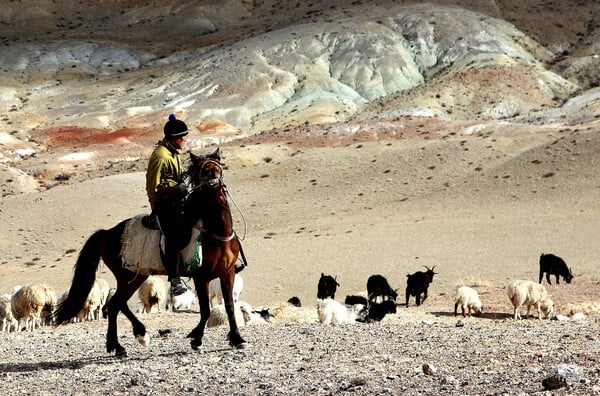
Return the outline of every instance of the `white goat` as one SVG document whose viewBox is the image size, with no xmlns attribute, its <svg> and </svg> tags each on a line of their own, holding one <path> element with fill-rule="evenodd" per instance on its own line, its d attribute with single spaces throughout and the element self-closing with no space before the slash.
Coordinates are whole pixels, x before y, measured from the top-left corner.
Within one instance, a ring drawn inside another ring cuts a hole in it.
<svg viewBox="0 0 600 396">
<path fill-rule="evenodd" d="M 531 307 L 535 305 L 538 312 L 538 318 L 542 320 L 542 311 L 547 319 L 553 315 L 553 302 L 548 296 L 545 287 L 538 283 L 526 280 L 515 280 L 508 285 L 507 294 L 514 307 L 513 315 L 514 319 L 521 319 L 519 308 L 523 305 L 527 305 L 527 310 L 526 317 L 528 317 Z"/>
<path fill-rule="evenodd" d="M 214 298 L 218 300 L 216 304 L 223 304 L 224 302 L 219 278 L 215 278 L 209 282 L 209 302 L 211 308 L 215 306 Z M 239 274 L 235 274 L 233 287 L 232 294 L 234 302 L 239 301 L 240 295 L 242 291 L 244 285 L 243 278 Z"/>
<path fill-rule="evenodd" d="M 161 307 L 165 302 L 167 294 L 167 289 L 165 281 L 161 278 L 156 276 L 151 276 L 143 282 L 138 291 L 138 295 L 143 305 L 141 312 L 150 313 L 153 306 L 157 306 L 159 312 L 161 311 Z"/>
<path fill-rule="evenodd" d="M 2 326 L 1 331 L 10 333 L 12 331 L 16 331 L 18 327 L 18 321 L 14 317 L 12 313 L 11 306 L 11 295 L 6 294 L 1 296 L 0 297 L 0 319 L 2 322 Z"/>
<path fill-rule="evenodd" d="M 460 306 L 462 311 L 462 315 L 464 318 L 467 310 L 470 318 L 472 310 L 476 316 L 483 312 L 482 304 L 477 291 L 469 286 L 462 286 L 457 289 L 455 296 L 454 313 L 456 317 L 458 305 Z"/>
<path fill-rule="evenodd" d="M 328 325 L 332 324 L 333 325 L 345 323 L 352 323 L 358 320 L 365 320 L 368 312 L 364 304 L 347 305 L 338 301 L 328 298 L 323 299 L 317 299 L 317 310 L 319 321 L 323 324 Z"/>
<path fill-rule="evenodd" d="M 180 295 L 173 296 L 169 287 L 168 296 L 166 307 L 167 310 L 172 309 L 172 311 L 186 310 L 190 310 L 194 304 L 197 297 L 195 291 L 191 287 L 187 286 L 187 291 Z"/>
</svg>

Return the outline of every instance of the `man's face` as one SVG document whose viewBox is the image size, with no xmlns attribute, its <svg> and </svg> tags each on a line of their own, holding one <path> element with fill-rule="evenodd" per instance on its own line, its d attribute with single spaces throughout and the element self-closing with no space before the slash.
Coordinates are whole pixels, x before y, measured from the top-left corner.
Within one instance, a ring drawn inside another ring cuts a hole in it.
<svg viewBox="0 0 600 396">
<path fill-rule="evenodd" d="M 174 145 L 180 149 L 183 149 L 186 143 L 187 139 L 187 135 L 184 135 L 184 136 L 173 138 L 173 141 Z"/>
</svg>

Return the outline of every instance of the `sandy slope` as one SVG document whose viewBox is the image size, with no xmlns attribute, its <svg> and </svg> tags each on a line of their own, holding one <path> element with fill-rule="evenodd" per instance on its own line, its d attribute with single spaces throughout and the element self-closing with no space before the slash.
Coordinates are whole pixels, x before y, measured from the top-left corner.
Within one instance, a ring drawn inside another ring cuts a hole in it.
<svg viewBox="0 0 600 396">
<path fill-rule="evenodd" d="M 542 252 L 562 255 L 575 273 L 574 284 L 549 287 L 557 302 L 566 311 L 568 303 L 597 302 L 600 296 L 597 267 L 600 251 L 595 239 L 599 223 L 597 150 L 600 146 L 597 132 L 573 131 L 558 133 L 529 133 L 514 135 L 452 137 L 444 139 L 401 139 L 359 143 L 333 148 L 311 148 L 299 146 L 259 144 L 223 147 L 227 184 L 240 211 L 234 210 L 238 232 L 246 234 L 244 246 L 251 265 L 242 273 L 246 281 L 243 298 L 253 304 L 269 305 L 296 295 L 309 306 L 315 302 L 317 280 L 321 272 L 338 276 L 340 297 L 364 290 L 369 274 L 384 274 L 403 297 L 406 274 L 435 264 L 437 273 L 430 296 L 433 307 L 451 310 L 451 293 L 458 284 L 481 286 L 493 312 L 504 313 L 511 311 L 502 286 L 515 277 L 537 280 L 538 258 Z M 83 243 L 95 229 L 110 227 L 123 219 L 148 210 L 143 185 L 144 172 L 131 172 L 55 187 L 43 192 L 4 197 L 0 205 L 0 223 L 4 224 L 0 262 L 0 291 L 9 292 L 14 285 L 45 281 L 62 291 L 70 282 L 72 266 Z M 100 276 L 113 280 L 103 267 Z M 257 165 L 245 166 L 251 157 Z"/>
</svg>

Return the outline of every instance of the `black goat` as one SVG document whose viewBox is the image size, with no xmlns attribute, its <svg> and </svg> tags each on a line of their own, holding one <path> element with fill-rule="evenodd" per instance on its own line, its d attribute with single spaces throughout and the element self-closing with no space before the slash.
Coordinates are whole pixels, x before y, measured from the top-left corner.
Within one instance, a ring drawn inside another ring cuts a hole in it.
<svg viewBox="0 0 600 396">
<path fill-rule="evenodd" d="M 335 278 L 329 275 L 322 273 L 318 283 L 318 287 L 317 298 L 320 299 L 330 298 L 335 299 L 335 293 L 339 284 Z"/>
<path fill-rule="evenodd" d="M 539 260 L 540 269 L 539 272 L 539 282 L 541 285 L 544 273 L 546 274 L 546 279 L 549 285 L 551 284 L 550 275 L 555 275 L 556 284 L 560 284 L 559 280 L 559 276 L 562 276 L 567 283 L 569 284 L 573 278 L 572 272 L 567 266 L 565 262 L 562 258 L 557 256 L 553 254 L 544 254 L 542 253 Z"/>
<path fill-rule="evenodd" d="M 352 305 L 361 304 L 365 306 L 366 308 L 369 304 L 369 302 L 366 297 L 355 295 L 347 295 L 344 302 L 347 305 Z"/>
<path fill-rule="evenodd" d="M 288 299 L 287 303 L 288 303 L 293 306 L 297 307 L 301 307 L 302 306 L 301 301 L 297 296 L 294 296 L 289 299 Z"/>
<path fill-rule="evenodd" d="M 386 314 L 394 314 L 397 312 L 396 307 L 396 303 L 391 300 L 385 300 L 380 303 L 375 302 L 371 302 L 368 306 L 368 310 L 367 321 L 380 321 L 384 318 Z"/>
<path fill-rule="evenodd" d="M 389 298 L 395 301 L 398 295 L 397 290 L 392 289 L 387 280 L 384 276 L 380 275 L 373 275 L 368 278 L 367 284 L 367 288 L 368 296 L 369 301 L 376 301 L 380 295 L 384 301 Z"/>
<path fill-rule="evenodd" d="M 409 296 L 415 296 L 416 300 L 416 305 L 418 306 L 426 300 L 428 291 L 429 284 L 433 281 L 433 277 L 436 273 L 434 271 L 435 266 L 431 267 L 433 268 L 424 267 L 428 270 L 426 272 L 420 271 L 416 272 L 412 274 L 407 274 L 406 301 L 407 308 L 409 304 Z M 421 295 L 423 296 L 421 300 Z"/>
</svg>

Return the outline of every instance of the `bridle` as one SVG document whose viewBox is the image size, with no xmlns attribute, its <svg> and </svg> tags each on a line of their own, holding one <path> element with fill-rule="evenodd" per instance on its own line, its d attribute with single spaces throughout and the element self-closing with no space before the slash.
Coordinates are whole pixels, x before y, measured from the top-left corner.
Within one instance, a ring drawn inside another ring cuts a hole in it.
<svg viewBox="0 0 600 396">
<path fill-rule="evenodd" d="M 223 174 L 222 165 L 217 161 L 211 159 L 207 159 L 202 164 L 197 172 L 201 175 L 198 176 L 198 184 L 192 189 L 207 187 L 214 190 L 221 188 L 226 199 L 229 199 L 229 194 L 226 186 L 223 180 Z M 231 235 L 223 236 L 212 233 L 201 225 L 194 227 L 201 232 L 210 235 L 211 238 L 221 242 L 228 242 L 237 237 L 236 232 L 232 229 Z M 219 177 L 201 176 L 204 169 L 209 164 L 215 165 L 219 171 Z"/>
</svg>

